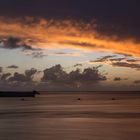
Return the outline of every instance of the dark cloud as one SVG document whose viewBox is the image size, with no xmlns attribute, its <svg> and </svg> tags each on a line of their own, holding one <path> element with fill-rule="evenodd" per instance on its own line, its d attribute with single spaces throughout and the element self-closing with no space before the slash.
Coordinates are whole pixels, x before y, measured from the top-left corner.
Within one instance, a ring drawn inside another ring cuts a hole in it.
<svg viewBox="0 0 140 140">
<path fill-rule="evenodd" d="M 140 64 L 129 63 L 125 62 L 116 62 L 112 63 L 112 66 L 119 67 L 133 68 L 139 70 L 140 70 Z"/>
<path fill-rule="evenodd" d="M 140 60 L 136 59 L 127 59 L 127 62 L 131 62 L 132 63 L 136 62 L 140 62 Z"/>
<path fill-rule="evenodd" d="M 3 69 L 4 68 L 0 67 L 0 73 L 2 73 Z"/>
<path fill-rule="evenodd" d="M 91 60 L 90 62 L 98 62 L 96 63 L 101 62 L 108 62 L 106 61 L 115 62 L 119 62 L 123 61 L 135 63 L 136 62 L 140 62 L 140 60 L 138 59 L 133 58 L 131 55 L 127 55 L 126 53 L 126 55 L 122 54 L 118 54 L 116 55 L 110 55 L 104 56 L 95 60 Z M 119 55 L 124 55 L 120 57 Z"/>
<path fill-rule="evenodd" d="M 62 65 L 57 65 L 55 66 L 54 66 L 48 69 L 44 70 L 44 75 L 42 79 L 42 81 L 62 81 L 67 77 L 67 73 L 65 72 L 61 66 Z"/>
<path fill-rule="evenodd" d="M 111 58 L 113 59 L 109 59 L 109 61 L 113 62 L 116 61 L 114 62 L 119 62 L 123 60 L 126 60 L 127 62 L 126 58 Z"/>
<path fill-rule="evenodd" d="M 9 49 L 13 50 L 14 49 L 22 49 L 22 51 L 25 55 L 32 56 L 34 58 L 42 58 L 46 56 L 48 55 L 43 53 L 45 52 L 41 51 L 43 50 L 39 48 L 34 48 L 30 45 L 28 45 L 28 41 L 30 43 L 32 40 L 25 41 L 24 39 L 16 37 L 10 37 L 8 38 L 0 38 L 0 48 Z M 13 66 L 12 68 L 14 68 Z"/>
<path fill-rule="evenodd" d="M 28 1 L 22 0 L 1 0 L 0 5 L 0 15 L 17 17 L 27 16 L 42 17 L 54 19 L 65 19 L 67 18 L 77 20 L 81 20 L 88 23 L 90 21 L 94 19 L 96 19 L 97 23 L 98 23 L 97 30 L 102 33 L 104 33 L 110 35 L 116 35 L 120 37 L 118 38 L 126 38 L 133 37 L 139 40 L 140 32 L 140 26 L 139 28 L 140 22 L 139 16 L 140 10 L 140 1 L 138 0 L 119 0 L 115 1 L 109 0 L 106 1 L 102 0 L 66 0 L 41 0 L 37 1 L 33 0 Z"/>
<path fill-rule="evenodd" d="M 59 85 L 62 89 L 62 87 L 67 88 L 65 87 L 73 89 L 88 87 L 91 87 L 100 82 L 101 81 L 107 80 L 107 78 L 100 73 L 98 69 L 99 68 L 93 67 L 94 68 L 89 68 L 85 69 L 82 71 L 79 69 L 72 71 L 69 73 L 65 72 L 61 66 L 62 65 L 57 65 L 45 70 L 44 69 L 44 74 L 42 80 L 42 82 L 44 82 L 49 85 L 54 87 Z"/>
<path fill-rule="evenodd" d="M 119 81 L 123 80 L 119 77 L 117 77 L 113 79 L 115 80 L 113 81 Z"/>
<path fill-rule="evenodd" d="M 140 64 L 136 62 L 140 62 L 140 60 L 138 59 L 133 58 L 129 56 L 121 57 L 114 55 L 106 55 L 108 56 L 104 56 L 96 60 L 92 60 L 88 62 L 94 63 L 103 62 L 101 63 L 110 62 L 109 64 L 115 67 L 121 67 L 132 68 L 138 70 L 140 70 Z"/>
<path fill-rule="evenodd" d="M 57 52 L 54 54 L 63 55 L 68 54 L 64 52 Z"/>
<path fill-rule="evenodd" d="M 80 53 L 68 52 L 57 52 L 50 55 L 54 55 L 63 56 L 67 56 L 71 57 L 71 56 L 75 57 L 79 57 L 81 54 Z"/>
<path fill-rule="evenodd" d="M 57 52 L 53 54 L 60 55 L 68 55 L 69 56 L 70 55 L 71 56 L 76 54 L 74 53 L 62 52 Z"/>
<path fill-rule="evenodd" d="M 118 82 L 116 81 L 128 80 L 128 78 L 115 77 L 114 80 L 114 81 Z"/>
<path fill-rule="evenodd" d="M 85 82 L 83 81 L 95 83 L 99 81 L 106 80 L 106 77 L 101 75 L 99 72 L 99 70 L 95 67 L 91 68 L 83 69 L 85 70 L 81 73 L 79 69 L 75 70 L 77 71 L 73 71 L 70 73 L 69 74 L 70 81 L 71 79 L 72 81 L 75 80 L 81 81 Z"/>
<path fill-rule="evenodd" d="M 24 50 L 35 50 L 33 48 L 25 43 L 24 44 L 24 40 L 23 42 L 22 39 L 14 37 L 10 37 L 8 38 L 2 39 L 4 38 L 0 39 L 0 46 L 1 48 L 10 49 L 15 49 L 22 48 Z"/>
<path fill-rule="evenodd" d="M 138 59 L 133 58 L 132 56 L 126 55 L 127 56 L 122 55 L 125 57 L 121 57 L 116 55 L 106 55 L 108 56 L 104 56 L 95 60 L 91 60 L 90 62 L 104 62 L 108 61 L 112 62 L 116 61 L 115 62 L 125 61 L 134 63 L 135 62 L 140 62 L 140 60 Z"/>
<path fill-rule="evenodd" d="M 80 64 L 75 64 L 74 67 L 82 67 L 84 65 L 82 64 L 78 63 Z"/>
<path fill-rule="evenodd" d="M 25 76 L 29 78 L 29 79 L 33 79 L 32 78 L 35 73 L 37 73 L 37 69 L 31 68 L 30 70 L 26 70 L 25 72 Z"/>
<path fill-rule="evenodd" d="M 8 79 L 9 81 L 22 82 L 32 82 L 34 74 L 37 73 L 37 70 L 33 68 L 29 70 L 27 70 L 26 69 L 25 74 L 21 74 L 17 72 L 15 72 L 13 76 Z"/>
<path fill-rule="evenodd" d="M 32 56 L 30 57 L 35 58 L 39 59 L 49 56 L 45 53 L 44 53 L 42 49 L 36 49 L 32 50 L 24 50 L 23 53 L 27 56 Z"/>
<path fill-rule="evenodd" d="M 21 74 L 17 72 L 15 72 L 13 76 L 8 79 L 10 81 L 23 82 L 28 82 L 29 78 L 27 77 L 23 74 Z"/>
<path fill-rule="evenodd" d="M 0 78 L 2 82 L 3 81 L 7 80 L 7 79 L 10 75 L 11 77 L 11 73 L 6 73 L 2 74 Z"/>
<path fill-rule="evenodd" d="M 112 58 L 116 56 L 117 55 L 107 55 L 109 56 L 104 56 L 100 58 L 98 58 L 97 60 L 93 60 L 89 61 L 92 63 L 93 62 L 105 62 L 109 60 L 111 59 L 109 58 Z"/>
<path fill-rule="evenodd" d="M 13 69 L 18 69 L 19 67 L 15 65 L 11 65 L 6 68 Z"/>
<path fill-rule="evenodd" d="M 84 41 L 82 42 L 82 41 L 81 42 L 76 42 L 76 41 L 64 41 L 64 42 L 58 42 L 62 44 L 73 45 L 73 46 L 91 47 L 91 48 L 96 48 L 97 46 L 96 44 L 89 43 L 85 42 Z M 99 47 L 99 46 L 98 47 Z"/>
<path fill-rule="evenodd" d="M 140 84 L 140 80 L 137 80 L 133 82 L 136 84 Z"/>
<path fill-rule="evenodd" d="M 36 52 L 32 52 L 30 55 L 34 58 L 42 58 L 47 56 L 49 55 L 42 53 L 44 52 L 38 51 L 40 52 L 34 51 Z"/>
</svg>

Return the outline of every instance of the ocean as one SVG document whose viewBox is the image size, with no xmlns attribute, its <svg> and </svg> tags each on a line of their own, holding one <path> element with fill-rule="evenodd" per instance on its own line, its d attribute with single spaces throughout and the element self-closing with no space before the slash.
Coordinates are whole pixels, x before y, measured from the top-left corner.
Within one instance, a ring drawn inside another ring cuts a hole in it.
<svg viewBox="0 0 140 140">
<path fill-rule="evenodd" d="M 137 92 L 75 92 L 43 92 L 35 98 L 0 98 L 0 140 L 133 140 L 140 140 L 140 94 Z"/>
</svg>

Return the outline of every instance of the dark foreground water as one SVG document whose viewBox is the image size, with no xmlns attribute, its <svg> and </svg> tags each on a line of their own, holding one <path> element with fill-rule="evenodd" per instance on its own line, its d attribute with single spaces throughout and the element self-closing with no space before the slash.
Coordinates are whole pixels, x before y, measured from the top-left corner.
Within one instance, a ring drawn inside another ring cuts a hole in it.
<svg viewBox="0 0 140 140">
<path fill-rule="evenodd" d="M 25 100 L 21 100 L 21 98 L 0 98 L 0 140 L 140 140 L 140 94 L 131 93 L 127 94 L 103 93 L 97 93 L 47 93 L 47 95 L 41 95 L 36 98 L 25 98 Z M 80 98 L 80 100 L 77 99 Z"/>
</svg>

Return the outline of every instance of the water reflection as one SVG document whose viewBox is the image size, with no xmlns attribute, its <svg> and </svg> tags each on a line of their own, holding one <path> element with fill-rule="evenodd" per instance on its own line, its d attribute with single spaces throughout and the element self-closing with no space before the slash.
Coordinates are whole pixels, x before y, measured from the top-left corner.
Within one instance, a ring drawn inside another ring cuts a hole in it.
<svg viewBox="0 0 140 140">
<path fill-rule="evenodd" d="M 76 94 L 68 95 L 63 94 L 59 95 L 49 95 L 33 99 L 32 98 L 28 98 L 23 101 L 18 98 L 10 99 L 0 99 L 0 139 L 3 140 L 47 140 L 45 139 L 52 140 L 111 140 L 126 140 L 139 139 L 140 137 L 140 95 L 133 95 L 129 96 L 123 95 L 106 95 L 88 94 Z M 112 96 L 119 100 L 111 101 Z M 78 101 L 77 100 L 78 97 L 82 98 L 82 100 Z"/>
</svg>

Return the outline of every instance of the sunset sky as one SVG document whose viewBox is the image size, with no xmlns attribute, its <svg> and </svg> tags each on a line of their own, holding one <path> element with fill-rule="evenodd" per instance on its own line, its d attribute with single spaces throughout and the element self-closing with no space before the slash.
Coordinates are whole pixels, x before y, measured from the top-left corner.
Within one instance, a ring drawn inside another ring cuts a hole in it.
<svg viewBox="0 0 140 140">
<path fill-rule="evenodd" d="M 118 0 L 114 1 L 110 0 L 27 0 L 29 1 L 21 0 L 1 0 L 0 3 L 0 90 L 30 90 L 37 89 L 35 90 L 71 91 L 80 90 L 78 91 L 115 90 L 140 90 L 140 0 Z"/>
</svg>

